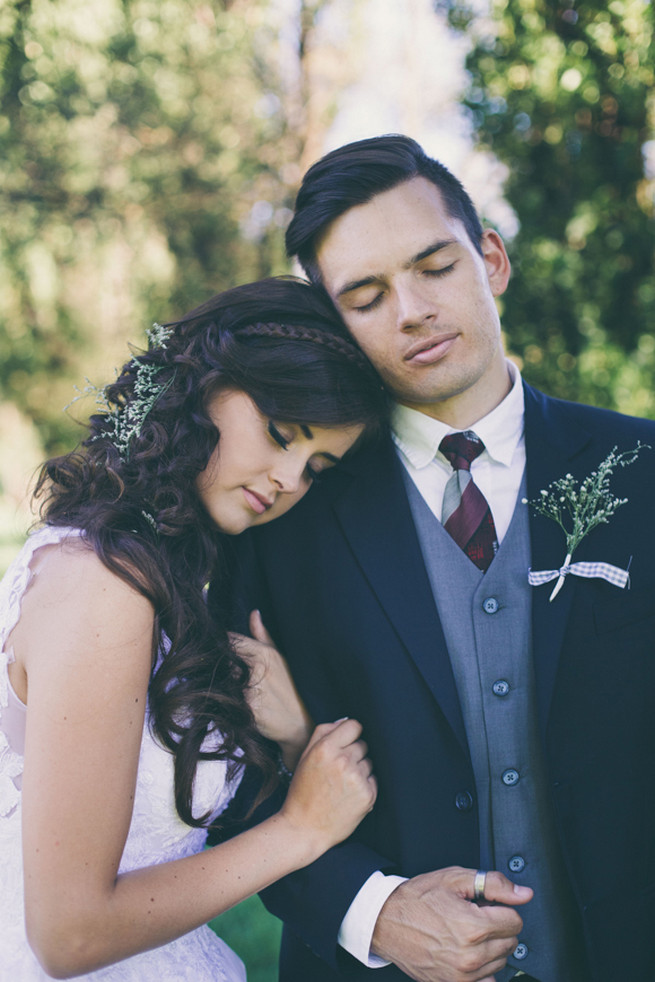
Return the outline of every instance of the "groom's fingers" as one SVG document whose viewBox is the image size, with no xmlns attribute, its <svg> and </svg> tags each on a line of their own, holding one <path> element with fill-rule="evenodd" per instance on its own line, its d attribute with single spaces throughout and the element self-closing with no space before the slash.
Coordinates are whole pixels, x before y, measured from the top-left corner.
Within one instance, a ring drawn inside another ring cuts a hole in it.
<svg viewBox="0 0 655 982">
<path fill-rule="evenodd" d="M 486 878 L 492 895 L 505 897 L 504 902 L 482 906 L 472 903 L 475 870 L 452 867 L 417 876 L 400 884 L 383 905 L 374 930 L 372 952 L 392 962 L 410 977 L 425 982 L 450 982 L 454 978 L 480 982 L 491 977 L 503 967 L 516 944 L 523 923 L 514 906 L 529 899 L 531 892 L 515 891 L 513 886 L 500 872 Z"/>
<path fill-rule="evenodd" d="M 484 902 L 513 906 L 525 904 L 533 898 L 533 890 L 526 886 L 520 886 L 511 882 L 500 871 L 488 871 L 486 875 L 484 891 Z M 463 870 L 464 880 L 464 894 L 469 900 L 474 900 L 474 883 L 477 870 Z"/>
</svg>

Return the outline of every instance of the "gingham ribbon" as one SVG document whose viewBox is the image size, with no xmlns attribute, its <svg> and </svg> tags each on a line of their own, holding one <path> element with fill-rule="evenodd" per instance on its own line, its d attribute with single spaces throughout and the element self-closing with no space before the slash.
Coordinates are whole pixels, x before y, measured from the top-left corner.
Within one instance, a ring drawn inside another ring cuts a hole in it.
<svg viewBox="0 0 655 982">
<path fill-rule="evenodd" d="M 607 563 L 601 562 L 575 562 L 557 570 L 529 571 L 528 576 L 530 585 L 537 586 L 547 583 L 560 576 L 566 576 L 571 574 L 586 578 L 602 578 L 611 584 L 624 589 L 629 583 L 629 572 Z"/>
</svg>

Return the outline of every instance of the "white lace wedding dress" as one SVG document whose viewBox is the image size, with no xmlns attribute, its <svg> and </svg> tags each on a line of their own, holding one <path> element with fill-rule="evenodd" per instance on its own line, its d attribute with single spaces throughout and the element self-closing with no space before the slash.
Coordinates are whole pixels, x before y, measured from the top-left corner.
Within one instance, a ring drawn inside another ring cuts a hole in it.
<svg viewBox="0 0 655 982">
<path fill-rule="evenodd" d="M 24 926 L 21 833 L 21 784 L 26 707 L 15 695 L 8 678 L 8 665 L 14 658 L 6 648 L 7 638 L 19 618 L 21 600 L 32 578 L 29 565 L 36 548 L 61 541 L 66 534 L 78 534 L 74 531 L 45 527 L 32 535 L 0 584 L 0 982 L 36 982 L 47 978 L 27 943 Z M 184 825 L 174 807 L 172 757 L 153 740 L 146 720 L 142 740 L 132 820 L 120 867 L 121 872 L 198 853 L 204 847 L 206 832 Z M 140 954 L 79 978 L 119 982 L 245 982 L 245 969 L 239 957 L 208 928 L 203 926 L 162 947 Z M 194 810 L 197 814 L 213 808 L 216 815 L 225 808 L 237 786 L 226 781 L 226 767 L 221 761 L 199 763 L 195 781 Z"/>
</svg>

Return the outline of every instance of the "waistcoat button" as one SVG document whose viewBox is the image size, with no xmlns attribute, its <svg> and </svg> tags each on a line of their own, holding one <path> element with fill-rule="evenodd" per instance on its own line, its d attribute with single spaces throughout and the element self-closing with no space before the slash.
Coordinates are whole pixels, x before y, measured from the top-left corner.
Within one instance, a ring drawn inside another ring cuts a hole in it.
<svg viewBox="0 0 655 982">
<path fill-rule="evenodd" d="M 515 855 L 510 858 L 508 862 L 508 866 L 511 871 L 515 873 L 519 873 L 523 871 L 525 867 L 526 863 L 524 858 L 519 855 Z"/>
<path fill-rule="evenodd" d="M 455 797 L 455 805 L 458 810 L 463 811 L 470 811 L 473 806 L 473 798 L 470 792 L 466 791 L 459 791 Z"/>
<path fill-rule="evenodd" d="M 518 960 L 522 960 L 526 958 L 529 952 L 528 946 L 524 943 L 520 942 L 516 947 L 513 953 L 513 957 Z"/>
<path fill-rule="evenodd" d="M 488 614 L 495 614 L 498 610 L 500 605 L 497 599 L 493 597 L 488 597 L 483 602 L 483 610 Z"/>
<path fill-rule="evenodd" d="M 502 775 L 502 779 L 503 783 L 507 786 L 512 786 L 518 783 L 520 776 L 518 771 L 511 768 L 504 771 Z"/>
<path fill-rule="evenodd" d="M 492 690 L 494 694 L 500 697 L 503 697 L 509 694 L 510 690 L 510 686 L 509 682 L 503 679 L 499 679 L 494 682 L 492 686 Z"/>
</svg>

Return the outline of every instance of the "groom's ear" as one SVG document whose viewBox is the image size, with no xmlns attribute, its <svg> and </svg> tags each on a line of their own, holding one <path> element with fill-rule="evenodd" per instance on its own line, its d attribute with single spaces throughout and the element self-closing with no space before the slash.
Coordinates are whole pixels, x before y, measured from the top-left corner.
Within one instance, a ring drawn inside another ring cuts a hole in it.
<svg viewBox="0 0 655 982">
<path fill-rule="evenodd" d="M 501 237 L 494 229 L 485 229 L 480 243 L 489 283 L 493 296 L 498 297 L 505 292 L 511 273 L 511 264 Z"/>
</svg>

